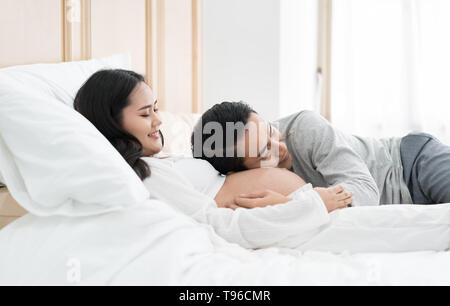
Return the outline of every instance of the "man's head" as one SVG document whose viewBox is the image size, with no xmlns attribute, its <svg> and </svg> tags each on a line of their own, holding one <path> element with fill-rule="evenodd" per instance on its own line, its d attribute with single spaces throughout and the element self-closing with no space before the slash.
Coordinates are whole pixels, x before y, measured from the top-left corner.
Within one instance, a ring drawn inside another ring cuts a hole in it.
<svg viewBox="0 0 450 306">
<path fill-rule="evenodd" d="M 292 159 L 282 138 L 281 134 L 275 126 L 265 121 L 248 105 L 242 102 L 224 102 L 214 106 L 203 114 L 200 120 L 195 127 L 191 139 L 194 158 L 204 159 L 214 166 L 215 169 L 224 174 L 250 169 L 265 167 L 292 168 Z"/>
</svg>

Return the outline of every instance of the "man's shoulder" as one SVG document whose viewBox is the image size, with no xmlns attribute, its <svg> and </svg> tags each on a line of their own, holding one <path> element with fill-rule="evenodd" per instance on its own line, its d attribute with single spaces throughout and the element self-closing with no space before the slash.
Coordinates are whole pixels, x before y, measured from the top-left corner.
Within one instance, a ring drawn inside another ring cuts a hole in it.
<svg viewBox="0 0 450 306">
<path fill-rule="evenodd" d="M 295 113 L 285 117 L 279 119 L 275 121 L 279 126 L 280 131 L 286 132 L 294 127 L 300 127 L 305 130 L 308 129 L 314 129 L 318 127 L 328 123 L 326 119 L 316 112 L 309 110 L 302 110 L 302 111 Z"/>
<path fill-rule="evenodd" d="M 326 119 L 316 112 L 311 110 L 303 110 L 298 112 L 297 112 L 287 116 L 278 119 L 274 122 L 284 123 L 292 121 L 306 119 L 318 120 L 322 120 Z"/>
</svg>

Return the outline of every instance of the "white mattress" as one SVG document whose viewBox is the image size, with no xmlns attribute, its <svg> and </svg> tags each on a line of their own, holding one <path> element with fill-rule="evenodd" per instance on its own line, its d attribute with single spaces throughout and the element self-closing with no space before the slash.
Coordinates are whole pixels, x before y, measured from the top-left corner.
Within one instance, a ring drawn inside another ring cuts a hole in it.
<svg viewBox="0 0 450 306">
<path fill-rule="evenodd" d="M 405 204 L 390 207 L 350 208 L 335 214 L 329 227 L 325 228 L 315 241 L 296 250 L 273 248 L 261 250 L 246 250 L 236 245 L 228 243 L 214 233 L 211 227 L 199 224 L 187 217 L 178 213 L 162 202 L 149 200 L 144 205 L 119 212 L 90 217 L 38 217 L 26 215 L 0 231 L 0 284 L 115 284 L 176 285 L 421 285 L 450 285 L 450 204 L 427 207 L 413 207 Z M 383 231 L 366 223 L 368 216 L 383 218 L 390 216 L 397 221 L 392 228 Z M 354 233 L 348 231 L 347 225 L 354 226 Z M 404 238 L 408 243 L 398 243 Z"/>
</svg>

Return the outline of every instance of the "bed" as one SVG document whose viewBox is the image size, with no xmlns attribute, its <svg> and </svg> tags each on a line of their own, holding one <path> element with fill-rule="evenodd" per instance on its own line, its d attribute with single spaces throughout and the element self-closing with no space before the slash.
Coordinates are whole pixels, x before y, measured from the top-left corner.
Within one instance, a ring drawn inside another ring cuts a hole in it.
<svg viewBox="0 0 450 306">
<path fill-rule="evenodd" d="M 381 207 L 358 207 L 332 212 L 330 223 L 324 226 L 314 238 L 295 249 L 273 248 L 250 250 L 228 242 L 216 234 L 210 225 L 202 224 L 176 211 L 167 203 L 149 199 L 149 193 L 111 146 L 80 116 L 76 116 L 70 105 L 75 91 L 90 74 L 101 68 L 130 68 L 130 54 L 120 54 L 102 59 L 49 65 L 30 65 L 0 70 L 0 174 L 8 188 L 0 188 L 0 284 L 117 285 L 127 284 L 154 285 L 450 285 L 450 204 L 430 206 L 392 205 Z M 189 132 L 199 115 L 175 113 L 162 113 L 164 124 L 163 131 L 170 144 L 165 151 L 182 152 L 189 149 Z M 30 85 L 38 89 L 30 92 Z"/>
</svg>

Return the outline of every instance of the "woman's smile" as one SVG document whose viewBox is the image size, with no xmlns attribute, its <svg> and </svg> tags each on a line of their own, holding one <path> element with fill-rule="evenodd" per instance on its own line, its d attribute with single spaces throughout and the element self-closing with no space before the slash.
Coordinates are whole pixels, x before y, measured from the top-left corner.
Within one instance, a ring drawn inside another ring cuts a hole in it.
<svg viewBox="0 0 450 306">
<path fill-rule="evenodd" d="M 148 133 L 148 137 L 149 137 L 153 139 L 158 140 L 160 137 L 159 133 L 161 132 L 158 130 L 153 133 L 149 134 Z"/>
</svg>

